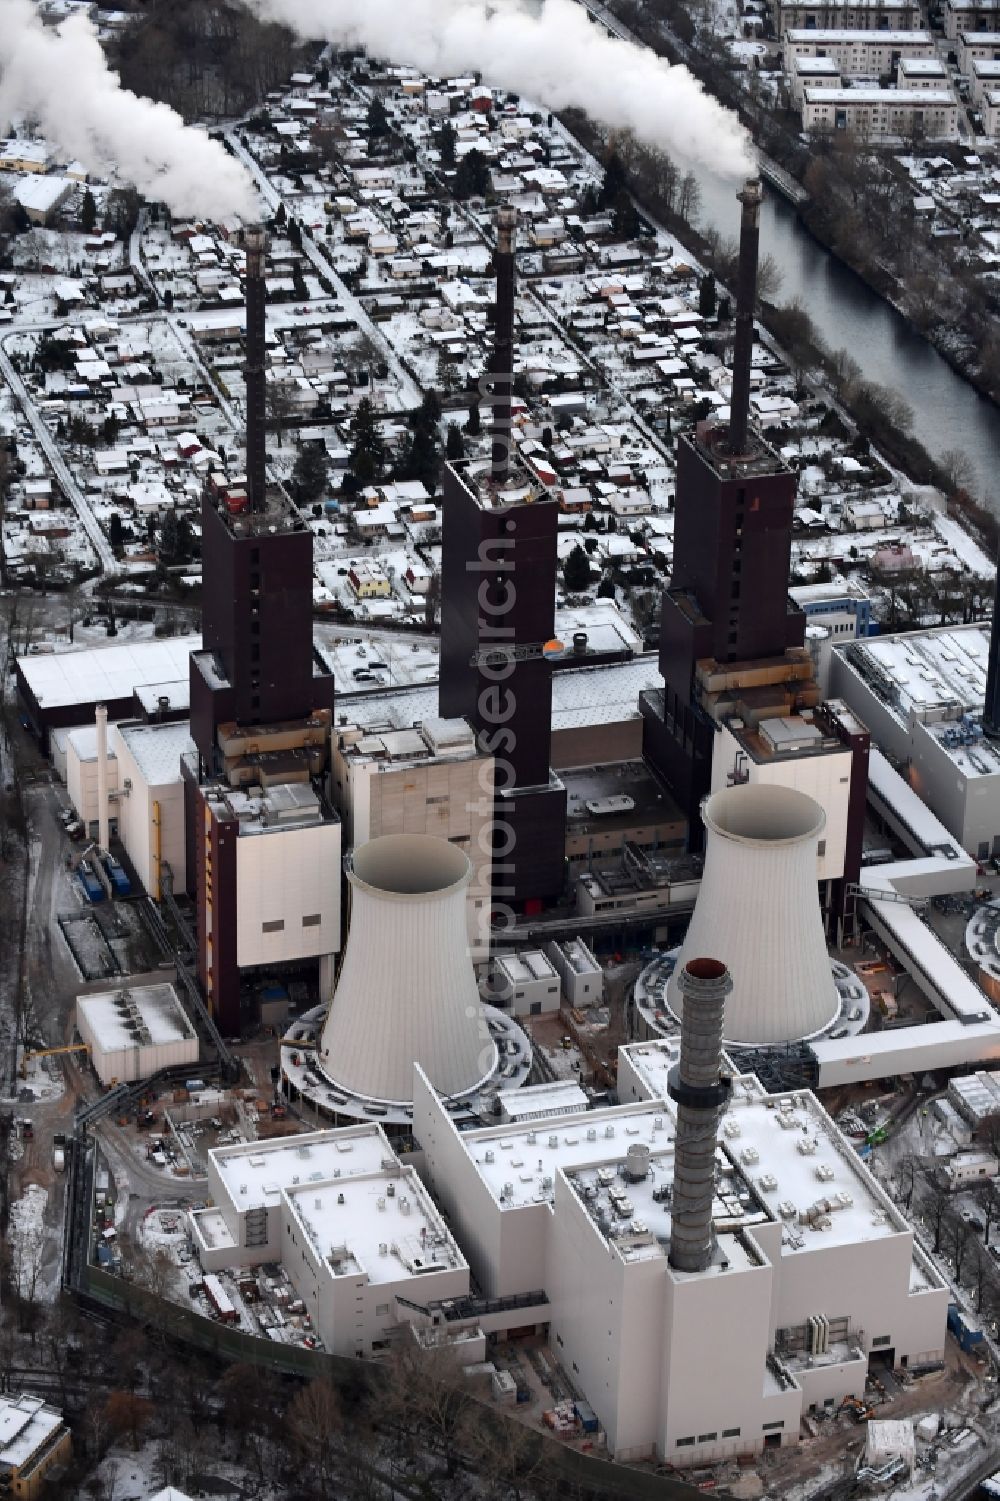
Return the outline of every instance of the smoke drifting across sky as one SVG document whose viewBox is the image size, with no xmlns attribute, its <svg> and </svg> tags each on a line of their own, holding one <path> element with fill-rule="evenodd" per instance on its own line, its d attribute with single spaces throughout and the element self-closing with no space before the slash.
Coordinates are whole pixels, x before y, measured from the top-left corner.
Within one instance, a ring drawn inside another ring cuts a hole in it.
<svg viewBox="0 0 1000 1501">
<path fill-rule="evenodd" d="M 151 200 L 165 202 L 174 214 L 220 219 L 234 214 L 250 220 L 260 215 L 252 183 L 244 168 L 202 131 L 188 127 L 173 109 L 123 89 L 117 76 L 110 71 L 94 26 L 83 16 L 70 17 L 55 30 L 42 25 L 32 0 L 0 0 L 0 130 L 19 114 L 33 119 L 46 137 L 96 174 L 113 170 Z"/>
<path fill-rule="evenodd" d="M 746 176 L 750 168 L 746 136 L 736 117 L 707 95 L 685 67 L 669 65 L 650 50 L 612 38 L 573 0 L 545 0 L 534 13 L 521 8 L 517 0 L 300 0 L 243 0 L 259 17 L 284 23 L 302 37 L 326 40 L 338 46 L 360 47 L 377 57 L 443 78 L 477 71 L 487 85 L 517 92 L 553 111 L 577 106 L 608 127 L 630 129 L 646 144 L 665 148 L 683 167 L 702 166 L 734 178 Z"/>
</svg>

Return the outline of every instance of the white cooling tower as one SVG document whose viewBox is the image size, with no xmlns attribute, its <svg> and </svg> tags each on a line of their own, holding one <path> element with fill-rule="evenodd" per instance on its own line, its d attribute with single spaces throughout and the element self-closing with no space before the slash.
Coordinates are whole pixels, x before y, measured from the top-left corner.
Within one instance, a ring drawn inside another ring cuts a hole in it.
<svg viewBox="0 0 1000 1501">
<path fill-rule="evenodd" d="M 734 987 L 725 1008 L 725 1038 L 732 1043 L 770 1045 L 803 1040 L 824 1030 L 839 1012 L 839 1002 L 826 945 L 818 895 L 817 846 L 825 825 L 825 812 L 813 799 L 798 791 L 777 785 L 745 784 L 716 792 L 701 808 L 706 834 L 704 873 L 694 912 L 668 988 L 668 1006 L 679 1017 L 683 1006 L 678 979 L 687 960 L 709 952 L 728 966 Z"/>
<path fill-rule="evenodd" d="M 412 1102 L 413 1063 L 420 1062 L 435 1088 L 444 1095 L 461 1095 L 473 1089 L 497 1068 L 497 1049 L 489 1030 L 467 946 L 466 891 L 473 869 L 464 852 L 444 839 L 425 835 L 392 835 L 375 839 L 355 850 L 347 872 L 352 891 L 348 939 L 338 981 L 320 1040 L 317 1062 L 325 1075 L 349 1092 L 379 1101 Z"/>
</svg>

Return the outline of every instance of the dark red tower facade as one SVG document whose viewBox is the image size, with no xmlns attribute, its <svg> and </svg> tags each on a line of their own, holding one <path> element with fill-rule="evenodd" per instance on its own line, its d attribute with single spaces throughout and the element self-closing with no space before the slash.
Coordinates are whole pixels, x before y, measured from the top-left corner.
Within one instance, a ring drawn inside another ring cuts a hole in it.
<svg viewBox="0 0 1000 1501">
<path fill-rule="evenodd" d="M 496 784 L 493 894 L 497 900 L 518 905 L 559 895 L 564 883 L 566 793 L 550 770 L 552 668 L 542 651 L 554 633 L 558 514 L 557 503 L 512 453 L 511 426 L 514 350 L 514 210 L 501 210 L 498 226 L 496 335 L 489 366 L 493 409 L 491 463 L 488 470 L 467 462 L 446 465 L 443 484 L 443 537 L 439 713 L 444 717 L 464 717 L 474 729 L 481 749 L 496 758 Z"/>
<path fill-rule="evenodd" d="M 700 802 L 709 789 L 715 724 L 711 700 L 722 684 L 752 693 L 747 685 L 759 681 L 770 701 L 783 695 L 774 686 L 787 681 L 789 708 L 810 668 L 803 652 L 805 618 L 787 598 L 796 476 L 749 423 L 754 306 L 759 237 L 760 183 L 752 180 L 739 195 L 742 206 L 733 379 L 729 424 L 705 424 L 678 439 L 673 574 L 662 601 L 660 667 L 665 687 L 639 696 L 644 722 L 644 752 L 688 814 L 692 849 L 701 847 Z"/>
<path fill-rule="evenodd" d="M 202 648 L 190 657 L 191 734 L 198 752 L 197 762 L 184 763 L 189 888 L 197 906 L 198 975 L 212 1013 L 224 1034 L 238 1034 L 241 1020 L 241 974 L 238 956 L 240 905 L 238 853 L 246 791 L 257 795 L 284 784 L 317 785 L 327 763 L 335 680 L 315 658 L 312 627 L 312 532 L 280 490 L 268 489 L 266 479 L 264 234 L 255 229 L 247 231 L 246 313 L 247 493 L 230 499 L 205 492 L 202 510 Z M 335 816 L 324 808 L 324 821 Z"/>
</svg>

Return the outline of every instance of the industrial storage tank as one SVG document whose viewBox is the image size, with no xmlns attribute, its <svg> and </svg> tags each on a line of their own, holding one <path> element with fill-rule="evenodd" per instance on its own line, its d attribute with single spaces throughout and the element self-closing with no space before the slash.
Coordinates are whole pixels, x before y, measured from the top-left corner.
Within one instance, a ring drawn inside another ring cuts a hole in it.
<svg viewBox="0 0 1000 1501">
<path fill-rule="evenodd" d="M 812 798 L 791 788 L 760 783 L 739 785 L 716 792 L 703 803 L 702 814 L 706 835 L 704 874 L 694 912 L 669 985 L 666 1003 L 677 1018 L 684 1007 L 678 980 L 688 959 L 710 952 L 728 967 L 734 987 L 725 1007 L 725 1039 L 732 1044 L 771 1045 L 800 1041 L 824 1031 L 839 1014 L 840 1004 L 826 943 L 819 898 L 817 868 L 818 844 L 825 825 L 825 812 Z"/>
<path fill-rule="evenodd" d="M 473 867 L 464 852 L 449 841 L 426 834 L 380 836 L 355 850 L 346 869 L 352 898 L 347 944 L 333 999 L 320 1037 L 317 1061 L 324 1075 L 348 1093 L 377 1101 L 412 1102 L 413 1063 L 421 1064 L 435 1088 L 445 1096 L 461 1096 L 477 1088 L 497 1069 L 498 1053 L 480 997 L 467 942 L 466 893 Z"/>
</svg>

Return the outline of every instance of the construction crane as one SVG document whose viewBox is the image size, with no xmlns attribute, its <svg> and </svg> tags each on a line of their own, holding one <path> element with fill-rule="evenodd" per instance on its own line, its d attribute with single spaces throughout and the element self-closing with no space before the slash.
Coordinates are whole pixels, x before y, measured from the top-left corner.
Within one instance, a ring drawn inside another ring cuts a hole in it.
<svg viewBox="0 0 1000 1501">
<path fill-rule="evenodd" d="M 28 1051 L 23 1053 L 18 1077 L 25 1078 L 27 1074 L 27 1064 L 33 1059 L 82 1051 L 88 1053 L 92 1050 L 90 1044 L 82 1043 Z"/>
</svg>

